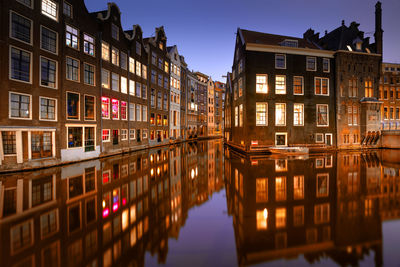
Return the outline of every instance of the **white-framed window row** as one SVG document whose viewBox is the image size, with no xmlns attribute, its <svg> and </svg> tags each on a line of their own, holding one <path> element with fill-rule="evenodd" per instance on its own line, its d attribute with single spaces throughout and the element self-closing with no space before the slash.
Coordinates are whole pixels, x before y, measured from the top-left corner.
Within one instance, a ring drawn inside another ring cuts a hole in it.
<svg viewBox="0 0 400 267">
<path fill-rule="evenodd" d="M 40 49 L 53 54 L 58 55 L 58 32 L 55 31 L 42 25 L 40 25 Z"/>
<path fill-rule="evenodd" d="M 58 4 L 56 1 L 50 0 L 41 0 L 41 13 L 46 16 L 56 21 L 58 21 L 58 15 L 59 9 Z"/>
<path fill-rule="evenodd" d="M 39 97 L 39 120 L 44 121 L 57 121 L 58 119 L 58 106 L 57 99 L 48 97 L 40 96 Z"/>
<path fill-rule="evenodd" d="M 23 83 L 32 84 L 32 52 L 10 45 L 9 56 L 9 79 Z M 27 65 L 28 64 L 30 68 L 22 67 Z"/>
<path fill-rule="evenodd" d="M 72 149 L 81 148 L 85 149 L 85 153 L 86 152 L 95 151 L 96 147 L 96 133 L 97 125 L 93 124 L 66 124 L 65 126 L 67 130 L 66 141 L 67 145 L 67 149 Z M 93 128 L 93 136 L 86 137 L 86 128 Z M 87 150 L 86 149 L 89 147 L 93 147 L 93 149 Z M 89 137 L 94 138 L 92 139 L 88 139 Z M 91 145 L 86 145 L 88 144 L 93 144 Z M 76 129 L 71 129 L 74 128 Z"/>
<path fill-rule="evenodd" d="M 30 8 L 33 9 L 33 1 L 35 0 L 15 0 L 25 6 Z"/>
<path fill-rule="evenodd" d="M 9 34 L 10 38 L 11 38 L 29 45 L 33 45 L 33 21 L 25 16 L 21 15 L 16 12 L 12 10 L 10 10 L 9 25 Z"/>
<path fill-rule="evenodd" d="M 32 120 L 32 95 L 21 93 L 14 92 L 10 91 L 9 94 L 9 119 L 30 120 Z"/>
<path fill-rule="evenodd" d="M 286 55 L 284 54 L 275 54 L 275 68 L 278 69 L 286 69 Z"/>
<path fill-rule="evenodd" d="M 43 87 L 54 89 L 58 89 L 58 61 L 53 60 L 49 58 L 42 56 L 40 56 L 39 67 L 40 72 L 39 77 L 40 75 L 40 86 Z"/>
</svg>

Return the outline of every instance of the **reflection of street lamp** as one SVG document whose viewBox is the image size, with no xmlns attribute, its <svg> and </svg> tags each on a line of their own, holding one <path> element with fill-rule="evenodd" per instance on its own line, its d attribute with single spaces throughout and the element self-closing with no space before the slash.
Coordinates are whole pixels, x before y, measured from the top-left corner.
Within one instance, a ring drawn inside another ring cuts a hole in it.
<svg viewBox="0 0 400 267">
<path fill-rule="evenodd" d="M 198 168 L 196 166 L 195 173 L 197 177 L 198 174 Z"/>
<path fill-rule="evenodd" d="M 157 171 L 157 175 L 160 175 L 160 168 L 158 166 Z"/>
<path fill-rule="evenodd" d="M 154 159 L 152 154 L 150 157 L 150 162 L 152 163 Z"/>
<path fill-rule="evenodd" d="M 155 175 L 154 174 L 154 170 L 153 167 L 150 171 L 151 176 Z"/>
<path fill-rule="evenodd" d="M 194 169 L 192 169 L 191 172 L 191 178 L 194 179 L 195 173 Z"/>
</svg>

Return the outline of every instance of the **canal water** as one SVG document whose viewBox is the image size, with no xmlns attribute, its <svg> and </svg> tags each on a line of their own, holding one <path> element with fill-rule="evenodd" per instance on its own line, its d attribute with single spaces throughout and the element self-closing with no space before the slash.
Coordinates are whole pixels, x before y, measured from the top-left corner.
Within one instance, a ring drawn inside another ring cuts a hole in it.
<svg viewBox="0 0 400 267">
<path fill-rule="evenodd" d="M 295 156 L 245 157 L 224 147 L 221 139 L 177 145 L 32 172 L 0 175 L 0 266 L 190 266 L 293 266 L 357 266 L 400 266 L 399 244 L 400 240 L 400 151 L 386 150 Z"/>
</svg>

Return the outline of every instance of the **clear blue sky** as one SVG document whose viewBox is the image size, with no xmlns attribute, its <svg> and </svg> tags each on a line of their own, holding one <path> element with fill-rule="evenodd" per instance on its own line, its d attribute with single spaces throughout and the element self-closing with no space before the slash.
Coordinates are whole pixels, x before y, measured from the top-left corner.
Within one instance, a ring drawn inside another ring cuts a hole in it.
<svg viewBox="0 0 400 267">
<path fill-rule="evenodd" d="M 114 0 L 121 10 L 123 29 L 131 29 L 133 24 L 139 24 L 144 32 L 144 37 L 148 37 L 154 34 L 155 27 L 164 25 L 167 37 L 167 46 L 177 44 L 179 53 L 184 55 L 190 69 L 197 70 L 209 75 L 215 80 L 226 81 L 221 76 L 231 69 L 235 39 L 235 33 L 238 27 L 246 29 L 278 34 L 301 37 L 304 32 L 310 27 L 323 34 L 325 30 L 330 31 L 340 26 L 343 18 L 347 26 L 353 21 L 360 23 L 360 29 L 372 37 L 370 41 L 374 42 L 373 35 L 375 19 L 375 0 L 232 0 L 170 0 L 164 1 Z M 381 0 L 383 13 L 384 47 L 384 61 L 400 63 L 400 0 Z M 106 9 L 108 0 L 84 0 L 90 12 Z"/>
</svg>

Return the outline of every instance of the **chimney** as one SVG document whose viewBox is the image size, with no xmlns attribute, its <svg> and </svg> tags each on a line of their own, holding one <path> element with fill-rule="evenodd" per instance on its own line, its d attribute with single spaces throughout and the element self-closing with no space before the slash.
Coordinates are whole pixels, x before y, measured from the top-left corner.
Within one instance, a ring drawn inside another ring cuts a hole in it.
<svg viewBox="0 0 400 267">
<path fill-rule="evenodd" d="M 375 6 L 375 35 L 374 33 L 376 48 L 376 53 L 381 54 L 382 56 L 383 50 L 383 39 L 382 20 L 382 13 L 381 2 L 378 1 Z"/>
</svg>

